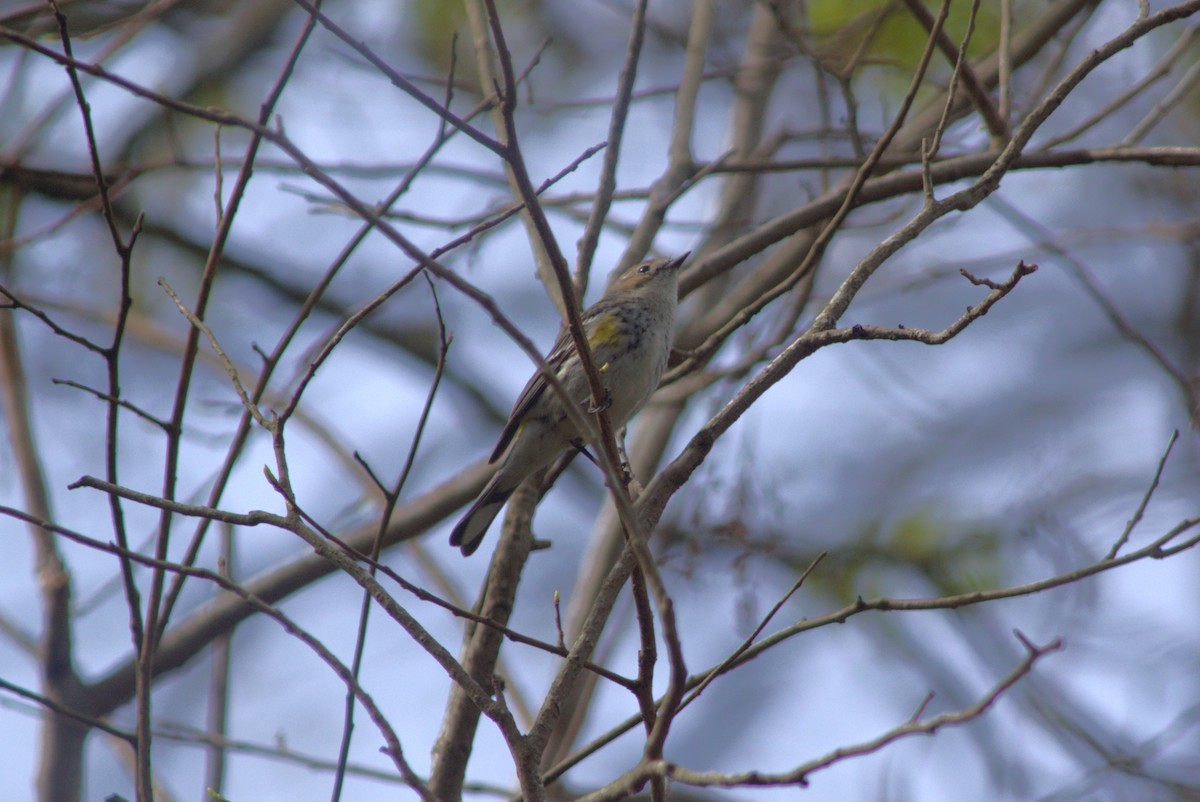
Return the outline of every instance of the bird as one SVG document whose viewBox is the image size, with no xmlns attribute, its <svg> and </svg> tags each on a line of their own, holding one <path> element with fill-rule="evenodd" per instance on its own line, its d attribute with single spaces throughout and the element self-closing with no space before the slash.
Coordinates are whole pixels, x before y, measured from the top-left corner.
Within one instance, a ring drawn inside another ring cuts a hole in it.
<svg viewBox="0 0 1200 802">
<path fill-rule="evenodd" d="M 690 252 L 674 258 L 652 258 L 622 269 L 611 278 L 603 297 L 581 314 L 582 327 L 607 393 L 607 413 L 614 431 L 620 428 L 643 406 L 657 388 L 670 356 L 678 291 L 678 272 Z M 495 517 L 521 482 L 549 464 L 562 452 L 572 447 L 583 451 L 587 434 L 580 432 L 568 417 L 563 400 L 538 369 L 518 397 L 488 462 L 498 469 L 451 532 L 450 543 L 468 557 L 478 548 Z M 562 331 L 544 361 L 546 370 L 552 371 L 568 397 L 591 413 L 591 392 L 571 332 Z"/>
</svg>

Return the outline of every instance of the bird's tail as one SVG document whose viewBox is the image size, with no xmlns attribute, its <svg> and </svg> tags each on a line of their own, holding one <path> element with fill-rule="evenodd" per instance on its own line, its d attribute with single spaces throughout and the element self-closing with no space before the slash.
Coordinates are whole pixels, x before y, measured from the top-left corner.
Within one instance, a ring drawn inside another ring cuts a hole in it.
<svg viewBox="0 0 1200 802">
<path fill-rule="evenodd" d="M 504 488 L 499 487 L 502 470 L 492 477 L 479 496 L 453 529 L 449 539 L 450 545 L 460 547 L 463 556 L 469 556 L 478 548 L 493 521 L 505 503 L 515 490 L 515 486 Z"/>
</svg>

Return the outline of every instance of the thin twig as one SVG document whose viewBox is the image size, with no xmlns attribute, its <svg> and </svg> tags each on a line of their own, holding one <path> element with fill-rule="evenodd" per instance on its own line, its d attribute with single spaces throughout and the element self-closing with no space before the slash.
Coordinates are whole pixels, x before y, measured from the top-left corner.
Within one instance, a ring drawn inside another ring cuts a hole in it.
<svg viewBox="0 0 1200 802">
<path fill-rule="evenodd" d="M 0 295 L 9 300 L 2 308 L 17 309 L 33 315 L 44 324 L 55 334 L 83 347 L 89 351 L 104 356 L 108 353 L 106 347 L 98 345 L 87 338 L 69 331 L 55 322 L 49 315 L 39 308 L 29 305 L 22 300 L 12 291 L 0 284 Z"/>
<path fill-rule="evenodd" d="M 147 422 L 164 431 L 169 431 L 169 424 L 133 403 L 125 399 L 114 397 L 108 393 L 88 386 L 72 380 L 55 378 L 51 380 L 53 384 L 74 388 L 89 394 L 102 401 L 115 403 L 122 408 L 128 410 Z"/>
<path fill-rule="evenodd" d="M 292 0 L 323 27 L 352 48 L 390 80 L 393 84 L 455 128 L 473 140 L 499 156 L 504 157 L 504 146 L 450 111 L 449 108 L 421 90 L 411 81 L 393 68 L 363 42 L 353 37 L 314 5 L 306 0 Z"/>
<path fill-rule="evenodd" d="M 1058 243 L 1047 228 L 1037 220 L 1001 196 L 994 196 L 991 200 L 992 205 L 1017 228 L 1024 231 L 1041 247 L 1061 258 L 1064 264 L 1113 325 L 1124 337 L 1144 351 L 1171 377 L 1190 401 L 1192 392 L 1190 379 L 1161 348 L 1136 329 L 1087 268 L 1070 250 Z"/>
<path fill-rule="evenodd" d="M 1114 113 L 1135 99 L 1144 98 L 1149 87 L 1161 80 L 1168 75 L 1200 35 L 1200 28 L 1192 26 L 1184 29 L 1172 45 L 1154 67 L 1145 73 L 1142 77 L 1077 125 L 1045 142 L 1043 148 L 1048 149 L 1053 148 L 1077 138 L 1100 123 L 1113 118 Z"/>
<path fill-rule="evenodd" d="M 1139 144 L 1166 116 L 1190 94 L 1196 83 L 1200 78 L 1200 62 L 1191 65 L 1180 79 L 1167 93 L 1130 131 L 1121 144 L 1125 146 L 1131 146 Z"/>
<path fill-rule="evenodd" d="M 799 589 L 828 553 L 822 552 L 816 556 L 783 596 L 781 597 L 750 634 L 726 659 L 723 663 L 712 669 L 698 685 L 692 689 L 680 706 L 681 710 L 699 697 L 708 686 L 754 644 L 758 637 L 783 606 Z"/>
<path fill-rule="evenodd" d="M 955 77 L 951 79 L 951 90 L 947 96 L 953 98 L 953 86 L 961 75 L 963 85 L 971 102 L 995 141 L 1003 141 L 1007 139 L 1009 131 L 1006 119 L 996 108 L 986 88 L 965 57 L 965 47 L 970 38 L 978 5 L 977 1 L 972 4 L 967 34 L 957 47 L 941 25 L 935 25 L 935 18 L 920 0 L 903 0 L 906 7 L 928 33 L 933 35 L 938 48 L 954 67 Z"/>
<path fill-rule="evenodd" d="M 377 534 L 371 550 L 371 557 L 374 562 L 379 561 L 388 524 L 415 463 L 426 425 L 440 386 L 452 337 L 447 331 L 435 286 L 426 273 L 425 278 L 429 287 L 438 325 L 439 345 L 436 367 L 403 465 L 394 485 L 390 488 L 383 488 L 384 498 Z M 331 802 L 336 802 L 340 799 L 350 747 L 353 725 L 354 697 L 348 693 L 345 705 L 335 784 L 331 794 Z M 370 593 L 364 589 L 351 671 L 356 680 L 360 677 L 372 599 Z M 373 564 L 370 570 L 373 577 L 376 569 Z M 452 80 L 446 85 L 453 86 Z"/>
<path fill-rule="evenodd" d="M 630 33 L 625 56 L 618 79 L 617 93 L 612 105 L 607 141 L 608 145 L 597 184 L 595 197 L 584 232 L 579 242 L 574 279 L 574 289 L 577 297 L 583 297 L 591 265 L 603 226 L 611 204 L 616 185 L 615 176 L 619 161 L 627 116 L 632 97 L 645 31 L 647 0 L 636 0 L 630 23 Z"/>
<path fill-rule="evenodd" d="M 132 747 L 136 747 L 136 736 L 132 733 L 117 728 L 103 720 L 71 708 L 62 704 L 50 697 L 25 688 L 0 678 L 0 689 L 4 690 L 31 701 L 55 714 L 69 718 L 88 727 L 102 731 L 119 739 Z"/>
<path fill-rule="evenodd" d="M 267 419 L 251 399 L 242 382 L 235 366 L 221 346 L 211 328 L 186 306 L 164 278 L 160 277 L 158 283 L 192 326 L 204 334 L 217 356 L 219 361 L 229 378 L 243 406 L 265 430 L 272 431 L 275 427 L 275 423 Z"/>
<path fill-rule="evenodd" d="M 1200 0 L 1191 0 L 1138 20 L 1116 36 L 1091 51 L 1027 116 L 989 168 L 971 185 L 925 207 L 898 231 L 885 239 L 853 268 L 805 333 L 800 335 L 753 378 L 704 426 L 695 434 L 677 458 L 658 475 L 639 499 L 642 514 L 652 521 L 657 521 L 666 503 L 710 453 L 715 443 L 752 404 L 793 369 L 799 362 L 819 349 L 827 331 L 833 328 L 866 282 L 888 258 L 939 219 L 953 212 L 971 209 L 993 194 L 1025 146 L 1050 115 L 1092 71 L 1157 28 L 1200 11 Z"/>
<path fill-rule="evenodd" d="M 678 370 L 685 372 L 707 361 L 731 334 L 742 327 L 770 303 L 790 290 L 814 269 L 831 241 L 855 205 L 858 197 L 867 180 L 902 127 L 915 100 L 934 51 L 937 35 L 942 29 L 949 11 L 949 0 L 942 0 L 923 52 L 900 107 L 889 126 L 857 171 L 849 186 L 840 197 L 840 203 L 807 250 L 803 259 L 787 279 L 775 285 L 744 307 L 732 318 L 705 339 Z"/>
<path fill-rule="evenodd" d="M 982 89 L 968 59 L 967 50 L 974 32 L 980 4 L 980 0 L 972 0 L 968 17 L 967 28 L 958 47 L 949 84 L 947 89 L 943 115 L 922 148 L 923 165 L 940 150 L 942 140 L 951 120 L 960 83 L 965 83 L 968 93 L 979 91 L 988 110 L 984 116 L 992 115 L 993 121 L 1000 127 L 992 129 L 992 141 L 1001 146 L 1010 134 L 1005 120 L 996 118 L 996 112 L 987 93 Z M 912 6 L 924 9 L 918 0 L 905 0 Z M 945 37 L 947 44 L 949 39 L 942 30 L 940 38 Z"/>
<path fill-rule="evenodd" d="M 753 772 L 723 774 L 714 772 L 694 772 L 667 762 L 647 765 L 646 769 L 652 774 L 661 774 L 679 783 L 701 787 L 757 787 L 791 785 L 806 786 L 810 775 L 856 757 L 872 754 L 897 741 L 915 735 L 931 734 L 944 727 L 961 725 L 977 719 L 989 710 L 1005 692 L 1030 673 L 1034 665 L 1045 655 L 1060 650 L 1064 643 L 1058 638 L 1043 646 L 1036 646 L 1019 636 L 1027 651 L 1025 658 L 974 705 L 921 721 L 910 721 L 868 741 L 837 749 L 833 752 L 800 765 L 789 771 L 777 774 Z M 579 802 L 597 802 L 608 797 L 588 795 Z"/>
<path fill-rule="evenodd" d="M 1170 439 L 1158 463 L 1152 480 L 1142 497 L 1137 508 L 1119 537 L 1105 557 L 1108 560 L 1114 559 L 1122 548 L 1128 541 L 1133 531 L 1143 518 L 1146 509 L 1154 493 L 1158 487 L 1167 462 L 1174 447 L 1180 436 L 1179 430 L 1174 430 Z"/>
<path fill-rule="evenodd" d="M 351 256 L 374 228 L 372 220 L 365 220 L 363 224 L 347 242 L 311 290 L 305 294 L 290 324 L 280 336 L 271 352 L 265 359 L 250 396 L 255 406 L 264 396 L 274 372 L 302 326 L 320 302 L 329 286 Z M 226 451 L 226 457 L 214 481 L 208 500 L 209 506 L 217 506 L 249 435 L 253 418 L 249 411 L 245 409 L 239 420 L 237 428 Z M 393 191 L 376 208 L 376 213 L 384 213 L 406 193 L 418 176 L 450 138 L 451 132 L 443 131 L 409 169 Z M 189 543 L 182 562 L 191 565 L 200 549 L 209 525 L 208 519 L 201 519 Z M 184 575 L 178 575 L 164 602 L 164 617 L 168 618 L 183 587 Z M 486 107 L 480 103 L 466 118 L 471 119 Z"/>
<path fill-rule="evenodd" d="M 205 788 L 219 793 L 224 786 L 227 751 L 225 744 L 228 733 L 232 660 L 233 632 L 228 632 L 214 638 L 207 704 L 206 734 L 212 739 L 205 753 Z M 233 537 L 233 528 L 228 525 L 222 528 L 220 545 L 221 553 L 218 563 L 218 571 L 231 581 L 235 581 Z"/>
<path fill-rule="evenodd" d="M 149 557 L 50 523 L 9 507 L 0 506 L 0 513 L 38 526 L 53 534 L 99 551 L 121 556 L 160 572 L 179 572 L 208 581 L 231 593 L 280 624 L 286 632 L 301 641 L 332 669 L 339 679 L 355 692 L 356 698 L 365 708 L 386 742 L 385 751 L 406 781 L 423 799 L 432 799 L 422 781 L 412 770 L 405 759 L 396 734 L 372 698 L 354 679 L 347 668 L 319 639 L 300 627 L 279 609 L 265 602 L 239 584 L 216 572 Z M 127 737 L 119 731 L 100 726 L 107 732 L 121 738 Z"/>
<path fill-rule="evenodd" d="M 1069 586 L 1088 578 L 1140 561 L 1166 559 L 1200 545 L 1200 533 L 1179 541 L 1181 535 L 1200 526 L 1200 516 L 1182 520 L 1145 547 L 1111 559 L 1103 559 L 1080 568 L 1030 583 L 983 591 L 975 591 L 943 597 L 902 599 L 883 597 L 868 600 L 860 597 L 853 603 L 820 616 L 803 620 L 768 636 L 745 649 L 737 660 L 729 665 L 727 660 L 712 668 L 688 678 L 687 688 L 694 688 L 706 681 L 712 672 L 726 673 L 766 653 L 779 644 L 808 631 L 841 624 L 858 615 L 870 612 L 892 613 L 910 611 L 953 610 L 996 601 L 1033 595 L 1057 588 Z M 640 716 L 631 716 L 546 771 L 545 780 L 548 784 L 601 748 L 640 724 Z"/>
<path fill-rule="evenodd" d="M 1011 52 L 1012 42 L 1013 15 L 1012 0 L 1000 0 L 1000 24 L 997 54 L 998 64 L 998 91 L 997 114 L 1007 130 L 1012 113 L 1012 56 Z"/>
</svg>

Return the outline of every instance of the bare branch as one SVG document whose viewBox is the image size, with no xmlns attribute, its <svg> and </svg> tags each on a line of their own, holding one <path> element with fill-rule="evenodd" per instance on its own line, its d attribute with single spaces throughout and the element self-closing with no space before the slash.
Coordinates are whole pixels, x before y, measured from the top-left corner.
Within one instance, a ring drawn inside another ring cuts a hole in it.
<svg viewBox="0 0 1200 802">
<path fill-rule="evenodd" d="M 798 622 L 752 644 L 739 648 L 740 653 L 734 660 L 726 659 L 713 668 L 688 678 L 687 688 L 691 690 L 711 682 L 710 677 L 713 673 L 723 674 L 750 660 L 755 659 L 786 640 L 813 629 L 843 624 L 854 616 L 870 611 L 883 612 L 950 610 L 1006 599 L 1032 595 L 1072 585 L 1082 580 L 1132 563 L 1149 559 L 1165 559 L 1200 545 L 1200 533 L 1179 541 L 1181 535 L 1200 526 L 1200 517 L 1183 520 L 1143 548 L 1112 559 L 1105 558 L 1075 570 L 1030 583 L 987 591 L 980 591 L 927 599 L 881 598 L 866 600 L 860 597 L 852 604 L 826 614 Z M 641 720 L 639 715 L 627 719 L 546 771 L 546 783 L 555 779 L 596 751 L 637 726 Z M 622 568 L 627 572 L 630 562 L 614 567 L 614 575 Z"/>
<path fill-rule="evenodd" d="M 395 70 L 363 43 L 355 39 L 307 0 L 292 0 L 315 20 L 361 55 L 400 89 L 434 113 L 442 120 L 499 156 L 504 157 L 505 149 L 500 143 L 484 134 L 456 115 L 438 101 L 422 91 L 412 82 Z"/>
<path fill-rule="evenodd" d="M 574 286 L 576 297 L 582 297 L 602 228 L 608 213 L 616 186 L 615 177 L 620 155 L 626 120 L 632 96 L 645 33 L 648 0 L 637 0 L 630 23 L 630 34 L 625 57 L 618 79 L 617 93 L 613 103 L 607 140 L 608 144 L 594 200 L 584 233 L 579 241 Z"/>
<path fill-rule="evenodd" d="M 54 713 L 71 719 L 90 728 L 97 729 L 115 737 L 131 746 L 136 746 L 136 735 L 119 729 L 102 720 L 73 709 L 62 704 L 50 697 L 25 688 L 0 678 L 0 688 L 13 694 L 29 700 L 41 707 Z"/>
<path fill-rule="evenodd" d="M 928 33 L 933 36 L 938 48 L 954 67 L 955 76 L 952 85 L 960 75 L 970 101 L 980 116 L 994 140 L 1001 142 L 1007 139 L 1009 132 L 1007 121 L 999 112 L 983 83 L 965 58 L 966 45 L 970 38 L 969 31 L 960 46 L 956 45 L 930 12 L 919 0 L 904 0 L 904 5 Z M 978 5 L 977 1 L 972 7 L 970 14 L 972 29 Z M 947 94 L 952 106 L 953 92 Z"/>
<path fill-rule="evenodd" d="M 1179 438 L 1179 430 L 1174 430 L 1168 443 L 1159 461 L 1151 482 L 1147 488 L 1133 515 L 1129 520 L 1124 530 L 1105 557 L 1108 561 L 1114 559 L 1122 548 L 1128 541 L 1133 531 L 1142 519 L 1146 509 L 1155 491 L 1158 487 L 1167 462 L 1174 447 Z"/>
</svg>

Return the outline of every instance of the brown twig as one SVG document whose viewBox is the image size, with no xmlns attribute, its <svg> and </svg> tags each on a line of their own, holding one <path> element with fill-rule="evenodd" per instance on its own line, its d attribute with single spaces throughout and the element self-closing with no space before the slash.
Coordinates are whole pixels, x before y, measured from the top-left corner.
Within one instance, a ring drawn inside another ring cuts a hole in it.
<svg viewBox="0 0 1200 802">
<path fill-rule="evenodd" d="M 827 332 L 832 329 L 866 282 L 890 256 L 939 219 L 952 212 L 971 209 L 993 193 L 1032 136 L 1078 84 L 1100 65 L 1157 28 L 1200 11 L 1200 0 L 1192 0 L 1139 19 L 1119 34 L 1090 52 L 1027 117 L 989 168 L 971 186 L 928 204 L 903 227 L 881 243 L 851 271 L 806 332 L 798 337 L 737 393 L 713 419 L 696 433 L 680 455 L 651 484 L 639 501 L 643 514 L 656 521 L 667 501 L 705 458 L 718 438 L 770 387 L 819 347 Z"/>
<path fill-rule="evenodd" d="M 1103 559 L 1080 568 L 1030 583 L 985 591 L 978 591 L 933 598 L 902 599 L 883 597 L 868 600 L 860 597 L 853 603 L 820 616 L 806 619 L 772 634 L 746 648 L 732 664 L 727 660 L 715 667 L 688 678 L 687 688 L 694 688 L 707 681 L 712 672 L 726 673 L 766 653 L 776 646 L 796 636 L 812 630 L 842 624 L 854 617 L 869 612 L 887 613 L 958 609 L 1013 598 L 1028 596 L 1071 585 L 1122 566 L 1149 559 L 1165 559 L 1200 545 L 1200 533 L 1179 541 L 1181 535 L 1200 526 L 1200 517 L 1182 520 L 1145 547 L 1111 559 Z M 605 745 L 638 726 L 641 716 L 633 716 L 620 723 L 546 772 L 546 783 L 550 782 Z"/>
<path fill-rule="evenodd" d="M 413 467 L 433 404 L 440 386 L 452 337 L 447 331 L 435 287 L 426 274 L 438 325 L 439 339 L 438 358 L 434 374 L 424 401 L 404 463 L 392 488 L 380 487 L 384 497 L 376 538 L 372 545 L 370 574 L 375 576 L 375 564 L 379 560 L 388 524 Z M 352 694 L 348 694 L 345 702 L 342 733 L 334 789 L 330 798 L 335 802 L 340 798 L 349 754 L 355 701 Z M 356 680 L 360 676 L 372 600 L 370 593 L 364 590 L 360 611 L 351 671 Z"/>
<path fill-rule="evenodd" d="M 773 286 L 752 302 L 746 305 L 732 318 L 706 338 L 678 370 L 685 372 L 707 361 L 731 334 L 742 327 L 774 300 L 788 292 L 815 268 L 829 244 L 855 205 L 859 194 L 868 179 L 902 127 L 914 102 L 933 54 L 937 35 L 942 29 L 949 11 L 949 0 L 942 0 L 925 47 L 900 107 L 888 128 L 876 143 L 857 171 L 841 198 L 840 204 L 808 248 L 801 262 L 785 280 Z"/>
<path fill-rule="evenodd" d="M 233 664 L 233 632 L 221 634 L 214 639 L 206 711 L 206 733 L 211 740 L 205 753 L 205 788 L 220 794 L 224 786 L 227 751 L 224 745 L 228 734 L 231 679 Z M 235 580 L 233 527 L 225 526 L 221 532 L 221 553 L 218 563 L 218 571 L 232 582 Z"/>
<path fill-rule="evenodd" d="M 0 506 L 0 513 L 35 525 L 51 534 L 79 543 L 95 550 L 125 557 L 141 565 L 163 572 L 178 572 L 211 582 L 279 623 L 287 633 L 300 640 L 334 671 L 341 681 L 355 693 L 356 698 L 365 708 L 387 743 L 385 750 L 407 783 L 425 799 L 431 799 L 423 783 L 408 765 L 394 731 L 373 700 L 352 676 L 349 670 L 320 640 L 299 626 L 279 610 L 220 573 L 152 558 L 116 545 L 98 540 L 8 507 Z M 102 727 L 118 737 L 127 737 L 120 732 Z M 385 605 L 391 610 L 400 609 L 395 605 Z M 138 734 L 135 741 L 142 737 Z"/>
<path fill-rule="evenodd" d="M 504 147 L 494 139 L 489 137 L 449 110 L 448 105 L 444 105 L 418 88 L 414 83 L 394 69 L 363 42 L 353 37 L 314 5 L 306 0 L 292 0 L 314 20 L 356 51 L 391 81 L 396 86 L 435 114 L 441 119 L 476 142 L 499 156 L 504 157 Z"/>
<path fill-rule="evenodd" d="M 1191 380 L 1160 347 L 1139 331 L 1127 318 L 1115 301 L 1111 299 L 1083 262 L 1067 248 L 1056 242 L 1047 228 L 1033 217 L 1001 197 L 994 197 L 991 204 L 1016 227 L 1026 232 L 1041 247 L 1059 257 L 1087 294 L 1101 309 L 1112 325 L 1123 336 L 1143 351 L 1175 382 L 1190 405 L 1196 404 L 1195 392 Z"/>
<path fill-rule="evenodd" d="M 594 199 L 584 232 L 579 241 L 573 285 L 576 297 L 583 297 L 588 281 L 589 273 L 601 231 L 611 205 L 616 186 L 615 178 L 629 109 L 645 34 L 647 0 L 636 0 L 630 23 L 630 32 L 625 56 L 618 78 L 617 92 L 612 104 L 605 156 L 598 181 Z"/>
<path fill-rule="evenodd" d="M 636 783 L 636 773 L 640 771 L 647 776 L 662 776 L 681 784 L 699 787 L 747 787 L 806 786 L 810 775 L 851 759 L 875 753 L 897 741 L 914 735 L 931 734 L 942 728 L 961 725 L 975 720 L 988 711 L 1005 692 L 1030 673 L 1034 665 L 1044 656 L 1062 648 L 1062 641 L 1057 639 L 1043 646 L 1035 646 L 1017 633 L 1027 652 L 1025 658 L 974 705 L 921 721 L 912 721 L 894 728 L 868 741 L 840 748 L 824 756 L 804 763 L 786 772 L 772 773 L 754 771 L 731 773 L 693 771 L 666 761 L 646 763 L 602 791 L 579 798 L 579 802 L 603 802 L 621 797 L 612 793 Z"/>
<path fill-rule="evenodd" d="M 1143 518 L 1146 509 L 1154 493 L 1158 487 L 1167 462 L 1174 447 L 1178 440 L 1180 435 L 1178 430 L 1174 430 L 1170 439 L 1158 463 L 1153 477 L 1136 509 L 1121 534 L 1105 557 L 1106 560 L 1114 559 L 1128 541 L 1133 531 Z"/>
<path fill-rule="evenodd" d="M 927 32 L 933 36 L 938 48 L 954 67 L 955 77 L 960 77 L 968 97 L 994 140 L 1002 142 L 1009 136 L 1009 128 L 1006 119 L 1000 114 L 987 89 L 965 57 L 965 46 L 971 37 L 969 32 L 958 47 L 941 26 L 937 25 L 933 15 L 920 0 L 903 0 L 905 6 Z M 978 2 L 974 2 L 971 10 L 969 28 L 973 28 Z M 953 92 L 948 92 L 948 98 L 953 98 Z"/>
</svg>

